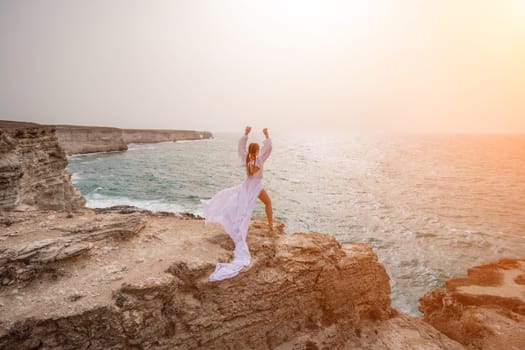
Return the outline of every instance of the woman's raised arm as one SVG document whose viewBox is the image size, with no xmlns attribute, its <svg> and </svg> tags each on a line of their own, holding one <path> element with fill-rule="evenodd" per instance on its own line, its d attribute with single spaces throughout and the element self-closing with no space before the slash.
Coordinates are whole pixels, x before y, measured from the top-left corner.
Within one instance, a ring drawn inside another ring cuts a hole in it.
<svg viewBox="0 0 525 350">
<path fill-rule="evenodd" d="M 238 143 L 238 154 L 243 164 L 246 162 L 247 151 L 246 146 L 248 138 L 248 135 L 251 130 L 251 127 L 247 126 L 245 129 L 245 133 L 240 139 Z"/>
<path fill-rule="evenodd" d="M 269 136 L 268 129 L 264 127 L 263 132 L 266 138 L 263 142 L 263 146 L 259 157 L 262 161 L 263 162 L 265 162 L 271 153 L 272 149 L 272 142 Z"/>
</svg>

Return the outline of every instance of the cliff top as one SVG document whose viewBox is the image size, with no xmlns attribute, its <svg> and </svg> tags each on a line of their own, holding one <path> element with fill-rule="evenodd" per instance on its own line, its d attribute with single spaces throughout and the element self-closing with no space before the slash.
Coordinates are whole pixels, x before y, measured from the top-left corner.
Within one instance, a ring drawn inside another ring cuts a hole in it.
<svg viewBox="0 0 525 350">
<path fill-rule="evenodd" d="M 107 126 L 78 125 L 60 124 L 40 124 L 32 122 L 25 122 L 5 120 L 0 120 L 0 128 L 16 128 L 39 127 L 43 127 L 47 126 L 62 129 L 84 129 L 107 130 L 121 130 L 129 132 L 151 131 L 152 132 L 194 132 L 197 130 L 173 129 L 161 129 L 139 128 L 123 128 Z"/>
<path fill-rule="evenodd" d="M 57 124 L 52 126 L 56 127 L 54 128 L 61 129 L 80 129 L 78 130 L 85 129 L 104 130 L 120 130 L 120 128 L 107 126 L 101 126 L 81 125 L 71 125 L 61 124 Z"/>
<path fill-rule="evenodd" d="M 21 128 L 34 127 L 38 127 L 45 126 L 40 124 L 29 122 L 20 122 L 16 121 L 0 120 L 0 129 L 3 128 Z"/>
<path fill-rule="evenodd" d="M 57 124 L 52 126 L 58 129 L 82 129 L 105 130 L 121 130 L 125 132 L 144 132 L 146 131 L 158 133 L 181 132 L 199 132 L 195 130 L 171 129 L 162 129 L 140 128 L 125 128 L 105 126 L 76 125 Z"/>
</svg>

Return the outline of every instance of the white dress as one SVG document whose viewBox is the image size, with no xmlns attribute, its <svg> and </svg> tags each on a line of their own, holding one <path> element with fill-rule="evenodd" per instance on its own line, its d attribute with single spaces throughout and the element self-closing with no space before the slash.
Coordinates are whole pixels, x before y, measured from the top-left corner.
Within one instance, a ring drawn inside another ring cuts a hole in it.
<svg viewBox="0 0 525 350">
<path fill-rule="evenodd" d="M 251 216 L 255 206 L 256 201 L 262 189 L 263 167 L 264 163 L 270 155 L 272 148 L 272 143 L 269 137 L 263 142 L 263 146 L 259 155 L 256 159 L 256 164 L 260 169 L 254 174 L 246 178 L 244 182 L 236 186 L 224 189 L 216 194 L 209 200 L 202 200 L 203 211 L 206 222 L 213 222 L 221 224 L 233 241 L 235 245 L 233 260 L 228 263 L 218 263 L 214 272 L 210 275 L 209 280 L 214 281 L 235 277 L 244 267 L 250 264 L 251 256 L 246 242 L 246 238 Z M 245 165 L 247 152 L 246 147 L 248 136 L 244 135 L 239 141 L 238 146 L 238 153 L 241 160 Z"/>
</svg>

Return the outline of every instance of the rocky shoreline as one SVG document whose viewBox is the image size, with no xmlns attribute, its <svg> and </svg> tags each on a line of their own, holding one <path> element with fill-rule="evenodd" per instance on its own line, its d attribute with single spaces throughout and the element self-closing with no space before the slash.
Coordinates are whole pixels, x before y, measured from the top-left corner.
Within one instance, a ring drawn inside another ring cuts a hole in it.
<svg viewBox="0 0 525 350">
<path fill-rule="evenodd" d="M 525 349 L 525 260 L 504 260 L 469 270 L 467 277 L 448 280 L 444 288 L 428 293 L 420 302 L 421 318 L 401 314 L 391 306 L 389 277 L 370 247 L 364 243 L 341 244 L 329 235 L 318 233 L 283 234 L 284 224 L 276 223 L 276 233 L 267 232 L 264 219 L 252 219 L 247 240 L 253 257 L 251 265 L 234 278 L 218 282 L 209 282 L 208 277 L 217 262 L 231 259 L 233 244 L 221 228 L 193 216 L 151 212 L 130 207 L 85 209 L 82 196 L 74 188 L 66 171 L 67 159 L 52 127 L 28 123 L 16 124 L 4 122 L 0 127 L 0 349 L 392 349 Z"/>
</svg>

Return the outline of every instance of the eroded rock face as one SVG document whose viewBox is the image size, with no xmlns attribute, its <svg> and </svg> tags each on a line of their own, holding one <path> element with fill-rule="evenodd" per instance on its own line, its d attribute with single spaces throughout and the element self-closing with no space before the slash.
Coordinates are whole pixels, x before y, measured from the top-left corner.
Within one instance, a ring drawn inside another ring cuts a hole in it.
<svg viewBox="0 0 525 350">
<path fill-rule="evenodd" d="M 424 320 L 445 334 L 472 349 L 525 349 L 525 260 L 504 259 L 495 263 L 476 267 L 468 270 L 468 277 L 448 280 L 444 288 L 431 292 L 420 299 L 420 310 L 424 315 Z"/>
<path fill-rule="evenodd" d="M 64 151 L 60 146 L 56 137 L 54 128 L 30 123 L 0 122 L 0 210 L 52 209 L 57 210 L 82 208 L 85 204 L 85 200 L 79 191 L 71 184 L 70 175 L 66 170 L 67 160 Z"/>
</svg>

